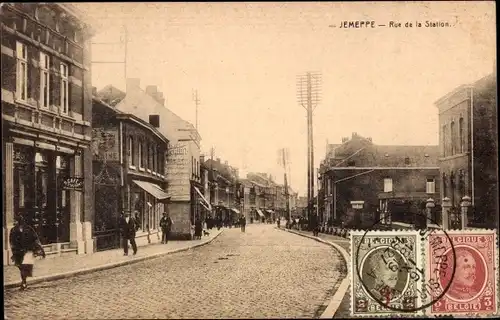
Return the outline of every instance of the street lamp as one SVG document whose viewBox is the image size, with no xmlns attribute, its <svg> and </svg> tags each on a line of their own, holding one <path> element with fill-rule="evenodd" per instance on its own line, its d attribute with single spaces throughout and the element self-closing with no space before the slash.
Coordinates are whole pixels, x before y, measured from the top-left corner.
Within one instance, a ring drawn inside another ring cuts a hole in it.
<svg viewBox="0 0 500 320">
<path fill-rule="evenodd" d="M 468 196 L 464 196 L 462 199 L 460 206 L 461 206 L 461 229 L 464 230 L 467 226 L 467 217 L 469 210 L 469 209 L 471 206 L 471 198 Z"/>
</svg>

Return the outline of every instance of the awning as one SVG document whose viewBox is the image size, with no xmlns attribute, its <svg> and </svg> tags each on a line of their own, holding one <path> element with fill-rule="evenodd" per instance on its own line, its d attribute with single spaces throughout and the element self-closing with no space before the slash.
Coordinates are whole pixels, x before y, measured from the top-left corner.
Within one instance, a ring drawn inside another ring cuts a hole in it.
<svg viewBox="0 0 500 320">
<path fill-rule="evenodd" d="M 136 180 L 132 181 L 136 184 L 142 189 L 154 197 L 159 200 L 163 200 L 171 198 L 170 197 L 162 188 L 155 184 L 148 182 Z"/>
<path fill-rule="evenodd" d="M 208 206 L 203 202 L 205 201 L 200 201 L 200 203 L 203 207 L 209 211 L 210 211 L 212 210 L 208 208 L 210 207 L 206 207 Z"/>
<path fill-rule="evenodd" d="M 258 214 L 260 217 L 264 217 L 264 215 L 260 209 L 258 209 L 256 210 Z"/>
<path fill-rule="evenodd" d="M 231 210 L 238 214 L 240 214 L 240 211 L 239 210 L 235 208 L 231 208 Z"/>
<path fill-rule="evenodd" d="M 275 212 L 274 211 L 269 209 L 265 211 L 269 213 L 271 214 Z"/>
<path fill-rule="evenodd" d="M 204 202 L 205 202 L 207 210 L 211 211 L 212 209 L 210 204 L 203 195 L 199 189 L 195 186 L 194 187 L 196 191 L 199 195 L 203 201 Z"/>
</svg>

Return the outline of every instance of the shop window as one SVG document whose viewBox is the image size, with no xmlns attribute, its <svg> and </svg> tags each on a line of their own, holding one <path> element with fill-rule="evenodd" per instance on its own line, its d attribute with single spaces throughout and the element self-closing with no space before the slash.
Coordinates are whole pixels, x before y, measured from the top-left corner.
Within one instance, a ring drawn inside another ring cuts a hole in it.
<svg viewBox="0 0 500 320">
<path fill-rule="evenodd" d="M 16 80 L 17 78 L 16 87 L 16 96 L 18 100 L 27 101 L 27 70 L 28 66 L 27 61 L 27 50 L 26 45 L 20 42 L 16 42 L 16 55 L 17 59 L 16 70 Z"/>
<path fill-rule="evenodd" d="M 69 84 L 68 75 L 68 65 L 61 63 L 60 67 L 61 81 L 61 98 L 60 102 L 61 106 L 61 112 L 64 114 L 68 114 L 69 108 L 69 87 L 68 82 Z"/>
<path fill-rule="evenodd" d="M 47 153 L 37 152 L 35 156 L 35 181 L 36 199 L 36 203 L 37 207 L 42 209 L 47 207 L 48 187 L 48 173 L 47 166 L 48 168 Z"/>
</svg>

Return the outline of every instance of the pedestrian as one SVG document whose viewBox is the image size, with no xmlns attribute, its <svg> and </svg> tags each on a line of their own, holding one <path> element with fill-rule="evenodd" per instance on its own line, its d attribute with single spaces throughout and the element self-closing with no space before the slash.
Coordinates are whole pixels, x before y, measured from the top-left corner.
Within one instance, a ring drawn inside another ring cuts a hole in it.
<svg viewBox="0 0 500 320">
<path fill-rule="evenodd" d="M 163 216 L 160 221 L 160 226 L 162 230 L 162 244 L 167 244 L 173 223 L 172 219 L 171 218 L 167 212 L 163 212 Z"/>
<path fill-rule="evenodd" d="M 33 277 L 33 272 L 34 258 L 38 256 L 45 258 L 45 253 L 41 244 L 38 236 L 34 229 L 25 222 L 24 218 L 20 215 L 15 217 L 17 224 L 10 230 L 10 244 L 13 256 L 10 258 L 19 269 L 22 282 L 20 290 L 25 290 L 27 287 L 27 277 Z"/>
<path fill-rule="evenodd" d="M 277 222 L 277 227 L 280 228 L 280 225 L 281 221 L 280 217 L 278 217 Z"/>
<path fill-rule="evenodd" d="M 245 232 L 246 222 L 246 218 L 242 215 L 239 221 L 239 223 L 241 227 L 241 231 L 244 232 Z"/>
<path fill-rule="evenodd" d="M 194 239 L 202 240 L 201 239 L 202 236 L 203 224 L 201 219 L 198 215 L 195 219 Z"/>
<path fill-rule="evenodd" d="M 133 254 L 136 255 L 137 253 L 137 247 L 135 239 L 136 232 L 140 227 L 139 223 L 135 217 L 131 217 L 130 212 L 125 212 L 120 224 L 120 228 L 123 239 L 124 256 L 128 256 L 128 246 L 129 240 L 133 250 Z"/>
</svg>

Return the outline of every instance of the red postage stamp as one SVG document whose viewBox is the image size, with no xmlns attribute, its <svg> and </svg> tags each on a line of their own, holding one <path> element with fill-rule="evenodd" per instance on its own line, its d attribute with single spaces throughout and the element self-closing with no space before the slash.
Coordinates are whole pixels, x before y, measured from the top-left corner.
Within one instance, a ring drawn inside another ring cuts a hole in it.
<svg viewBox="0 0 500 320">
<path fill-rule="evenodd" d="M 426 245 L 427 263 L 427 270 L 426 275 L 430 297 L 437 301 L 430 306 L 429 313 L 437 315 L 473 315 L 478 316 L 493 315 L 497 313 L 497 303 L 498 281 L 497 269 L 498 253 L 495 230 L 450 230 L 445 232 L 438 231 L 429 235 Z"/>
</svg>

